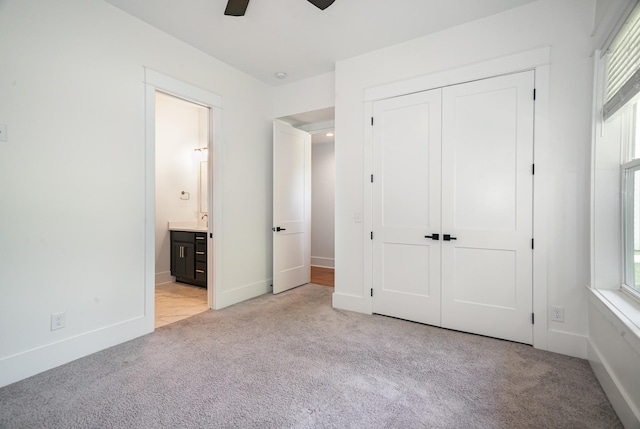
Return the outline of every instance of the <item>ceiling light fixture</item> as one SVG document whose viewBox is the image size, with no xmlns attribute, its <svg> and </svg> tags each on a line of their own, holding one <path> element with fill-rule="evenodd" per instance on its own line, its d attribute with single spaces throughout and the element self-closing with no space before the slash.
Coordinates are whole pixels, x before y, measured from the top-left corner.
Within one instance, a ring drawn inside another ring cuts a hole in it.
<svg viewBox="0 0 640 429">
<path fill-rule="evenodd" d="M 334 133 L 330 132 L 329 132 L 325 134 L 327 137 L 333 137 L 334 135 Z"/>
<path fill-rule="evenodd" d="M 276 72 L 275 75 L 276 78 L 281 80 L 286 78 L 287 76 L 288 75 L 284 72 Z"/>
</svg>

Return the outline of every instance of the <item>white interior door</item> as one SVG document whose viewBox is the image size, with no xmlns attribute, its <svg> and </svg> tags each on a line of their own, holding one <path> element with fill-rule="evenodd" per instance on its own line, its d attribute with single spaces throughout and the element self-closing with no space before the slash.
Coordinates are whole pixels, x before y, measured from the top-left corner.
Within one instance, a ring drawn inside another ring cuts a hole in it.
<svg viewBox="0 0 640 429">
<path fill-rule="evenodd" d="M 381 101 L 374 104 L 373 157 L 374 174 L 373 199 L 373 228 L 375 236 L 373 246 L 373 312 L 434 325 L 440 325 L 440 243 L 437 239 L 440 232 L 440 203 L 441 89 Z"/>
<path fill-rule="evenodd" d="M 451 241 L 442 241 L 442 327 L 532 344 L 532 192 L 533 186 L 532 165 L 533 161 L 534 71 L 530 71 L 443 88 L 442 181 L 442 232 L 451 236 Z"/>
<path fill-rule="evenodd" d="M 279 121 L 274 121 L 273 132 L 273 288 L 274 294 L 308 283 L 310 279 L 310 235 L 311 213 L 311 135 Z"/>
</svg>

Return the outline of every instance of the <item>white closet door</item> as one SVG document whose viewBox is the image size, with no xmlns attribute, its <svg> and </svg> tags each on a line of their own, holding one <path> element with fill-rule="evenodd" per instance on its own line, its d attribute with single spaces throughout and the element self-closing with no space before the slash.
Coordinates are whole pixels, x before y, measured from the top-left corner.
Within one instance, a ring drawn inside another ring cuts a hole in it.
<svg viewBox="0 0 640 429">
<path fill-rule="evenodd" d="M 442 327 L 532 344 L 532 216 L 533 108 L 534 71 L 531 71 L 443 88 L 442 181 L 442 232 L 456 238 L 449 241 L 442 241 Z"/>
<path fill-rule="evenodd" d="M 376 102 L 373 107 L 374 120 L 373 139 L 373 166 L 374 172 L 373 195 L 373 312 L 434 325 L 440 325 L 440 241 L 424 237 L 440 233 L 441 89 Z"/>
</svg>

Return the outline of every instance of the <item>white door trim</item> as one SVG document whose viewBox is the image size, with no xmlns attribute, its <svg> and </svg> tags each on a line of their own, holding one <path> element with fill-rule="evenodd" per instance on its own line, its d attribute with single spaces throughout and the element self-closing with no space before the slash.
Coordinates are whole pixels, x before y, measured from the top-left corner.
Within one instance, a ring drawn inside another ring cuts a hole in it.
<svg viewBox="0 0 640 429">
<path fill-rule="evenodd" d="M 373 245 L 368 233 L 373 229 L 372 214 L 372 190 L 369 177 L 373 169 L 371 120 L 374 100 L 395 97 L 439 87 L 457 84 L 527 70 L 535 70 L 536 102 L 534 108 L 534 161 L 536 165 L 533 196 L 533 229 L 535 244 L 533 255 L 533 309 L 535 316 L 535 322 L 533 326 L 533 347 L 548 351 L 547 276 L 546 251 L 547 239 L 545 235 L 548 204 L 544 197 L 550 194 L 550 178 L 545 174 L 550 156 L 548 127 L 549 117 L 549 94 L 551 47 L 544 47 L 451 70 L 368 89 L 364 92 L 365 130 L 364 155 L 364 201 L 363 232 L 364 262 L 363 266 L 364 282 L 361 301 L 357 307 L 368 314 L 372 314 L 372 299 L 369 292 L 372 287 L 372 265 Z"/>
<path fill-rule="evenodd" d="M 367 102 L 400 96 L 422 91 L 449 86 L 482 79 L 534 69 L 542 65 L 550 64 L 551 52 L 551 46 L 539 48 L 462 67 L 384 85 L 366 89 L 364 93 L 364 101 Z"/>
<path fill-rule="evenodd" d="M 154 330 L 155 306 L 155 97 L 157 90 L 209 108 L 209 128 L 208 175 L 209 179 L 208 194 L 208 212 L 211 213 L 208 233 L 214 237 L 208 240 L 208 306 L 215 309 L 219 297 L 222 274 L 222 242 L 220 232 L 222 228 L 222 124 L 222 98 L 213 93 L 144 67 L 145 81 L 145 227 L 145 317 L 149 332 Z"/>
</svg>

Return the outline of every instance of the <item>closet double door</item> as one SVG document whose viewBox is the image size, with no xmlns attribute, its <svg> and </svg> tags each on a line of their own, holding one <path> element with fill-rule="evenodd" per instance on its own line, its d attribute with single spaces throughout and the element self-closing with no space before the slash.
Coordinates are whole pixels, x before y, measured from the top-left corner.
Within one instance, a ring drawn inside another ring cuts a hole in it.
<svg viewBox="0 0 640 429">
<path fill-rule="evenodd" d="M 530 344 L 532 340 L 532 246 L 534 71 L 529 71 L 451 86 L 375 102 L 373 106 L 373 179 L 372 186 L 373 218 L 373 312 L 442 327 Z"/>
</svg>

